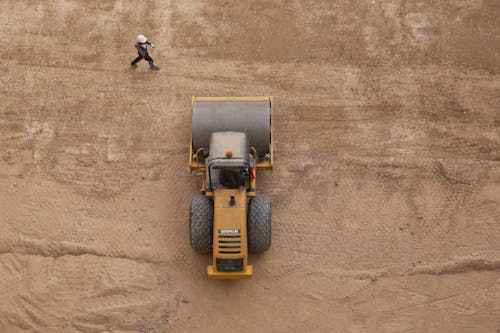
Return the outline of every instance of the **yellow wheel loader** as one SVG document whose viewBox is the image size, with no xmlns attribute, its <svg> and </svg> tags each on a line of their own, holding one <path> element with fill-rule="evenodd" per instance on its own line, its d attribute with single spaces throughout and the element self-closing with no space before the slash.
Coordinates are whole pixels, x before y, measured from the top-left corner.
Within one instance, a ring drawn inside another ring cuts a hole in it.
<svg viewBox="0 0 500 333">
<path fill-rule="evenodd" d="M 192 128 L 189 165 L 191 171 L 196 171 L 196 177 L 201 194 L 193 197 L 190 208 L 190 240 L 193 250 L 202 253 L 213 252 L 212 263 L 207 269 L 209 278 L 224 279 L 233 279 L 250 278 L 253 273 L 253 266 L 248 264 L 248 252 L 260 253 L 267 250 L 271 244 L 271 204 L 265 196 L 256 195 L 256 171 L 260 169 L 272 170 L 273 163 L 272 118 L 272 97 L 193 97 Z"/>
</svg>

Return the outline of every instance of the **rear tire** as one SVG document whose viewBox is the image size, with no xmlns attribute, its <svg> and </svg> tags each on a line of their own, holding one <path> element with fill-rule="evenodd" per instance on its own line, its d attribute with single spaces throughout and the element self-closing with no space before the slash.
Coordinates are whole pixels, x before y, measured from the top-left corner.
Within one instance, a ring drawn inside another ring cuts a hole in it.
<svg viewBox="0 0 500 333">
<path fill-rule="evenodd" d="M 207 253 L 212 250 L 213 234 L 213 202 L 204 195 L 197 195 L 192 198 L 190 208 L 190 239 L 191 247 L 196 251 L 202 253 Z"/>
<path fill-rule="evenodd" d="M 248 208 L 248 216 L 247 220 L 248 232 L 248 248 L 250 252 L 259 253 L 268 250 L 271 245 L 271 204 L 268 198 L 264 196 L 258 195 L 249 201 Z"/>
</svg>

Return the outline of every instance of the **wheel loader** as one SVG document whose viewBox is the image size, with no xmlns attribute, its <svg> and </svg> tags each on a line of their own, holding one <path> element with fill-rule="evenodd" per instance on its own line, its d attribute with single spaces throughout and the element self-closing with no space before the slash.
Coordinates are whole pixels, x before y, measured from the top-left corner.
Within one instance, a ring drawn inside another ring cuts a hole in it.
<svg viewBox="0 0 500 333">
<path fill-rule="evenodd" d="M 248 262 L 248 252 L 259 253 L 267 250 L 271 244 L 271 203 L 265 196 L 256 194 L 256 182 L 257 170 L 272 170 L 273 164 L 272 118 L 272 97 L 192 97 L 192 127 L 189 163 L 191 172 L 196 171 L 197 184 L 201 194 L 194 196 L 190 206 L 190 242 L 193 249 L 201 253 L 208 253 L 212 251 L 212 264 L 207 267 L 208 277 L 218 279 L 234 279 L 251 278 L 254 268 Z"/>
</svg>

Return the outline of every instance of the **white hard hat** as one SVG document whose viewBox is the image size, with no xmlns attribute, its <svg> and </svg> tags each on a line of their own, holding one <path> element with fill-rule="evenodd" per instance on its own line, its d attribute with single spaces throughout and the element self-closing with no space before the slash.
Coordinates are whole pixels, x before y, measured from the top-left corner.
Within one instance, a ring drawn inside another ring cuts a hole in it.
<svg viewBox="0 0 500 333">
<path fill-rule="evenodd" d="M 147 39 L 144 35 L 138 35 L 137 38 L 137 42 L 143 44 L 141 43 L 145 43 L 147 40 Z"/>
</svg>

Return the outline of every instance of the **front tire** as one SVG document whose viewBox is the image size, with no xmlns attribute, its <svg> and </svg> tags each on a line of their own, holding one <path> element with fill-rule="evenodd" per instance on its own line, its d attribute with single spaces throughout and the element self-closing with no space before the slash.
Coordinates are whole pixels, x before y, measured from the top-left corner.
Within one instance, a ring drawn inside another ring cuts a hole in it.
<svg viewBox="0 0 500 333">
<path fill-rule="evenodd" d="M 248 232 L 248 248 L 250 252 L 257 253 L 263 252 L 269 249 L 271 245 L 271 204 L 268 198 L 264 196 L 258 195 L 249 201 L 248 208 L 248 216 L 247 220 Z"/>
<path fill-rule="evenodd" d="M 192 198 L 190 208 L 190 239 L 191 247 L 196 251 L 200 253 L 207 253 L 212 250 L 213 234 L 213 202 L 204 195 L 197 195 Z"/>
</svg>

